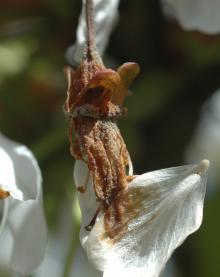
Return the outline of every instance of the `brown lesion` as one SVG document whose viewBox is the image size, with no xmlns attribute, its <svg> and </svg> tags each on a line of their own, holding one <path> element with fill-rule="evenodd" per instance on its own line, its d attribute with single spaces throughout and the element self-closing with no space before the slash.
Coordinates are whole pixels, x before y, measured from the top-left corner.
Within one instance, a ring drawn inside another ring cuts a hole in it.
<svg viewBox="0 0 220 277">
<path fill-rule="evenodd" d="M 117 125 L 109 120 L 97 120 L 92 118 L 80 117 L 74 120 L 77 137 L 78 148 L 80 148 L 83 159 L 87 162 L 88 168 L 91 173 L 93 181 L 95 194 L 97 198 L 107 204 L 111 203 L 116 195 L 127 187 L 126 174 L 126 167 L 129 162 L 129 155 Z"/>
<path fill-rule="evenodd" d="M 141 190 L 137 188 L 131 188 L 133 189 L 128 189 L 124 191 L 117 195 L 114 202 L 106 208 L 104 215 L 104 229 L 105 231 L 103 237 L 100 239 L 109 239 L 113 243 L 121 239 L 124 235 L 128 233 L 128 228 L 129 222 L 138 216 L 142 209 L 141 194 Z"/>
<path fill-rule="evenodd" d="M 90 232 L 101 209 L 104 213 L 104 218 L 105 236 L 111 239 L 111 241 L 115 241 L 122 237 L 128 230 L 128 224 L 132 219 L 136 217 L 140 210 L 140 194 L 138 190 L 128 190 L 128 183 L 132 181 L 137 176 L 126 176 L 126 167 L 128 166 L 130 157 L 125 144 L 118 128 L 116 124 L 110 120 L 98 120 L 91 118 L 80 117 L 74 120 L 74 126 L 77 136 L 76 143 L 79 144 L 76 148 L 80 149 L 82 157 L 86 161 L 93 180 L 94 191 L 100 204 L 94 216 L 85 228 Z"/>
<path fill-rule="evenodd" d="M 0 200 L 2 200 L 8 198 L 10 196 L 10 192 L 2 188 L 0 188 Z"/>
</svg>

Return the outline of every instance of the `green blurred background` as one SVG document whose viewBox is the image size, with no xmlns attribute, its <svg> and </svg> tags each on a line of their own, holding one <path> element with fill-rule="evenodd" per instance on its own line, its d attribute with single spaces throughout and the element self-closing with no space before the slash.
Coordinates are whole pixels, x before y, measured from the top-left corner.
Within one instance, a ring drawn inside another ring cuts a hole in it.
<svg viewBox="0 0 220 277">
<path fill-rule="evenodd" d="M 120 6 L 120 20 L 113 32 L 104 59 L 107 65 L 117 66 L 125 61 L 135 61 L 141 65 L 141 73 L 132 87 L 133 95 L 127 98 L 125 104 L 128 108 L 128 116 L 120 120 L 119 124 L 131 155 L 136 173 L 142 173 L 150 170 L 179 165 L 186 163 L 185 154 L 197 129 L 202 106 L 220 86 L 220 35 L 209 36 L 196 32 L 186 32 L 179 27 L 177 23 L 167 21 L 163 15 L 158 0 L 122 0 Z M 4 1 L 0 0 L 0 127 L 2 132 L 9 137 L 27 145 L 32 149 L 40 164 L 44 180 L 44 204 L 49 227 L 51 231 L 55 228 L 62 206 L 67 204 L 71 207 L 74 202 L 74 189 L 72 175 L 74 160 L 70 155 L 67 137 L 67 122 L 63 114 L 62 107 L 65 100 L 67 85 L 63 71 L 66 62 L 64 58 L 65 49 L 74 42 L 78 18 L 81 8 L 81 0 L 10 0 Z M 193 235 L 176 251 L 172 262 L 175 268 L 175 277 L 220 277 L 220 226 L 219 219 L 220 201 L 219 178 L 218 173 L 213 185 L 211 175 L 209 183 L 211 191 L 206 198 L 203 224 L 199 231 Z M 71 241 L 64 267 L 66 276 L 75 253 L 78 240 L 79 221 L 73 215 L 78 214 L 73 205 L 71 221 L 77 222 L 72 231 L 74 235 Z M 216 145 L 216 153 L 220 152 L 220 145 Z"/>
</svg>

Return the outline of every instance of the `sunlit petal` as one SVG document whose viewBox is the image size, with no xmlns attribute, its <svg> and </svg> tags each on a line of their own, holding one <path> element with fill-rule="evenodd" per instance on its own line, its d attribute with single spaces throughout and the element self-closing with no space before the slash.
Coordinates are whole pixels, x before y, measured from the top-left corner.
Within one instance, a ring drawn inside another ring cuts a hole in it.
<svg viewBox="0 0 220 277">
<path fill-rule="evenodd" d="M 108 277 L 116 275 L 122 276 L 151 277 L 159 276 L 171 254 L 186 238 L 189 235 L 197 230 L 201 224 L 203 213 L 203 205 L 206 188 L 206 171 L 208 167 L 208 162 L 206 160 L 197 165 L 185 166 L 160 170 L 147 173 L 136 178 L 129 184 L 129 191 L 130 195 L 134 194 L 137 198 L 136 213 L 138 210 L 138 216 L 130 221 L 128 226 L 128 230 L 120 239 L 113 241 L 105 237 L 105 231 L 103 225 L 103 215 L 99 218 L 88 237 L 87 241 L 84 247 L 86 249 L 88 258 L 95 268 L 104 272 L 104 277 Z"/>
</svg>

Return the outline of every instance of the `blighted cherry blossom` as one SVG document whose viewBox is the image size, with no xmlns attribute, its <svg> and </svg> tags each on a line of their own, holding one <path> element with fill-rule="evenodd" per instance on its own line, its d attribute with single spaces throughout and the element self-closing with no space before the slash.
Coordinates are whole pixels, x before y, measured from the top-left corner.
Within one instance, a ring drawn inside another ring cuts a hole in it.
<svg viewBox="0 0 220 277">
<path fill-rule="evenodd" d="M 69 130 L 70 152 L 75 158 L 74 178 L 82 215 L 80 235 L 81 244 L 85 251 L 91 265 L 105 277 L 119 276 L 126 277 L 155 277 L 159 276 L 173 252 L 188 236 L 200 227 L 203 215 L 203 206 L 206 189 L 206 172 L 210 163 L 205 159 L 198 164 L 158 170 L 140 175 L 133 175 L 130 156 L 120 132 L 116 124 L 117 118 L 123 115 L 123 102 L 130 84 L 139 72 L 139 66 L 134 63 L 127 63 L 116 72 L 105 68 L 95 46 L 95 39 L 93 15 L 93 1 L 87 0 L 86 4 L 87 40 L 83 32 L 84 40 L 83 46 L 85 53 L 79 66 L 76 70 L 69 67 L 67 77 L 69 84 L 64 110 L 69 120 Z M 73 127 L 75 131 L 74 144 L 72 138 L 72 131 Z M 120 83 L 125 80 L 128 86 Z M 120 101 L 114 100 L 120 95 Z"/>
<path fill-rule="evenodd" d="M 0 202 L 4 201 L 3 213 L 0 230 L 0 241 L 1 245 L 0 252 L 0 258 L 5 267 L 22 275 L 29 275 L 41 262 L 43 258 L 46 244 L 47 234 L 47 229 L 44 216 L 42 197 L 42 177 L 39 167 L 35 158 L 29 149 L 22 145 L 7 139 L 4 135 L 0 134 Z"/>
</svg>

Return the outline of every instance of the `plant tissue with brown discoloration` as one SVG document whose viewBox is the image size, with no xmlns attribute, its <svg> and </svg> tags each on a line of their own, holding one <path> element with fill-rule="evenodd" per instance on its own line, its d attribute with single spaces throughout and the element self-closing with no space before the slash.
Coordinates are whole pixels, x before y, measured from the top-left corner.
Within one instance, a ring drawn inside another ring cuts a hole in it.
<svg viewBox="0 0 220 277">
<path fill-rule="evenodd" d="M 120 232 L 120 228 L 124 229 L 128 221 L 126 218 L 123 206 L 126 201 L 126 208 L 130 207 L 130 199 L 127 193 L 123 193 L 127 190 L 127 177 L 126 170 L 130 161 L 130 157 L 123 139 L 116 124 L 117 118 L 125 114 L 125 108 L 122 107 L 124 99 L 127 95 L 128 87 L 139 72 L 139 66 L 134 63 L 128 63 L 124 64 L 116 71 L 105 68 L 99 55 L 96 50 L 95 45 L 93 20 L 91 12 L 92 6 L 92 1 L 86 1 L 87 31 L 87 42 L 85 56 L 77 69 L 67 68 L 66 72 L 68 80 L 68 86 L 67 99 L 64 106 L 64 111 L 70 121 L 69 133 L 70 149 L 72 155 L 77 159 L 82 160 L 87 163 L 88 169 L 91 173 L 94 189 L 97 199 L 100 203 L 99 210 L 103 210 L 105 214 L 105 221 L 106 231 L 109 237 L 113 238 L 116 234 Z M 75 131 L 75 143 L 72 142 L 72 131 L 73 127 Z M 90 230 L 95 222 L 96 214 L 89 225 Z M 85 192 L 81 188 L 80 192 Z"/>
</svg>

